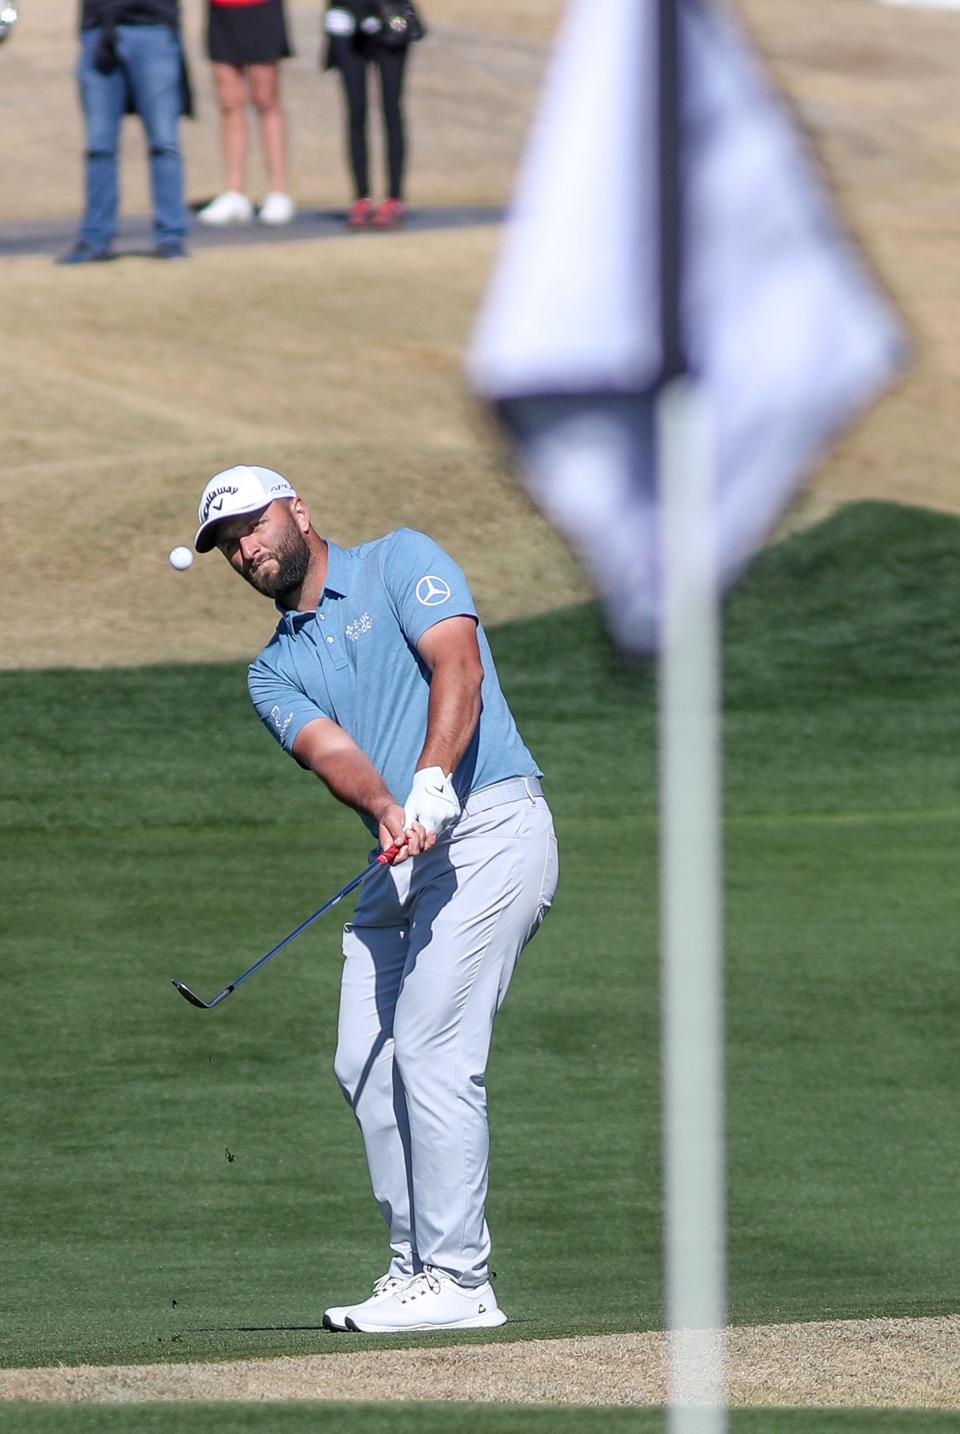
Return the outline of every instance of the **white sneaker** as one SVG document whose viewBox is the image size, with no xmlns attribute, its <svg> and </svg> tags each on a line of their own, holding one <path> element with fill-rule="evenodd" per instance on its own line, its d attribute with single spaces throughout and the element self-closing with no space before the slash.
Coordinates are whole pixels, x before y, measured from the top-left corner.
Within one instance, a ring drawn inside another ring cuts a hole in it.
<svg viewBox="0 0 960 1434">
<path fill-rule="evenodd" d="M 296 206 L 288 195 L 274 190 L 267 195 L 259 211 L 258 217 L 261 223 L 273 225 L 283 225 L 291 222 L 296 213 Z"/>
<path fill-rule="evenodd" d="M 323 1315 L 322 1324 L 325 1329 L 343 1331 L 347 1329 L 346 1316 L 356 1311 L 364 1311 L 389 1295 L 406 1281 L 401 1278 L 387 1273 L 375 1282 L 371 1296 L 366 1300 L 356 1305 L 328 1308 Z"/>
<path fill-rule="evenodd" d="M 251 222 L 254 212 L 252 203 L 246 196 L 236 191 L 226 191 L 218 196 L 198 212 L 197 219 L 205 225 L 224 226 L 234 224 L 245 224 Z"/>
<path fill-rule="evenodd" d="M 481 1328 L 496 1327 L 506 1322 L 507 1316 L 499 1307 L 489 1281 L 474 1289 L 457 1284 L 446 1272 L 426 1265 L 421 1273 L 410 1278 L 384 1297 L 369 1301 L 346 1312 L 345 1327 L 355 1332 L 403 1333 L 414 1330 Z"/>
</svg>

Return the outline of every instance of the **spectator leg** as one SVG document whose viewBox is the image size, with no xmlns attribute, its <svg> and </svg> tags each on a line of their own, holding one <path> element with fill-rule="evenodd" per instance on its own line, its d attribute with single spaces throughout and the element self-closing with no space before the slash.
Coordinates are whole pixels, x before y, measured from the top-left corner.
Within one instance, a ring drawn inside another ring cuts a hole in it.
<svg viewBox="0 0 960 1434">
<path fill-rule="evenodd" d="M 367 198 L 370 193 L 367 141 L 367 101 L 366 58 L 356 52 L 349 41 L 334 37 L 333 53 L 343 84 L 347 115 L 348 154 L 354 186 L 355 198 Z"/>
<path fill-rule="evenodd" d="M 406 155 L 405 125 L 402 104 L 403 84 L 408 47 L 393 51 L 381 46 L 377 49 L 385 138 L 385 150 L 387 162 L 388 194 L 391 199 L 402 200 Z"/>
<path fill-rule="evenodd" d="M 222 144 L 224 156 L 227 190 L 245 194 L 248 144 L 246 116 L 247 86 L 243 69 L 221 62 L 214 62 L 212 68 L 220 115 Z"/>
<path fill-rule="evenodd" d="M 286 193 L 286 137 L 285 118 L 280 99 L 279 62 L 248 66 L 248 77 L 251 98 L 258 115 L 261 143 L 270 191 Z"/>
<path fill-rule="evenodd" d="M 101 74 L 94 68 L 93 59 L 102 32 L 98 29 L 82 31 L 80 56 L 77 75 L 85 128 L 85 210 L 78 238 L 97 250 L 109 249 L 115 232 L 118 202 L 117 153 L 120 125 L 125 105 L 126 83 L 122 69 L 118 66 L 111 74 Z"/>
<path fill-rule="evenodd" d="M 184 239 L 187 226 L 183 187 L 183 172 L 178 133 L 181 108 L 181 57 L 179 39 L 169 26 L 120 26 L 120 53 L 128 73 L 135 103 L 147 137 L 154 216 L 154 235 L 157 244 L 179 243 Z"/>
</svg>

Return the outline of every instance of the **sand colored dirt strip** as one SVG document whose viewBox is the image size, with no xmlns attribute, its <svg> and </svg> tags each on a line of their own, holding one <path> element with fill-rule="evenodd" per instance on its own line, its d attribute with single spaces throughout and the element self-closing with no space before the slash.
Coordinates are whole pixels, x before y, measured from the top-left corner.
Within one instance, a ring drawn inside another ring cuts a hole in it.
<svg viewBox="0 0 960 1434">
<path fill-rule="evenodd" d="M 0 1399 L 107 1403 L 164 1400 L 276 1400 L 441 1401 L 655 1405 L 666 1402 L 664 1363 L 666 1335 L 648 1333 L 410 1350 L 332 1354 L 214 1363 L 100 1367 L 87 1366 L 0 1370 Z M 736 1328 L 729 1332 L 730 1403 L 737 1406 L 828 1406 L 960 1409 L 960 1316 L 891 1320 L 858 1320 Z"/>
</svg>

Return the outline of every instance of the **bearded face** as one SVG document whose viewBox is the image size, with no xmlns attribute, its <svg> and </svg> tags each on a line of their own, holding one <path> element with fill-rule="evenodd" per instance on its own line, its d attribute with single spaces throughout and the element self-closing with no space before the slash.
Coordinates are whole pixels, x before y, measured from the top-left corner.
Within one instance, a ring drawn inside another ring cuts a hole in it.
<svg viewBox="0 0 960 1434">
<path fill-rule="evenodd" d="M 286 597 L 297 592 L 302 586 L 309 567 L 310 551 L 306 539 L 295 523 L 291 514 L 285 509 L 287 520 L 282 529 L 270 537 L 250 560 L 243 563 L 241 573 L 250 584 L 265 596 L 283 602 Z"/>
<path fill-rule="evenodd" d="M 287 501 L 275 501 L 258 513 L 224 522 L 218 529 L 217 545 L 237 572 L 259 592 L 285 605 L 292 605 L 307 575 L 310 562 L 310 547 L 298 524 L 291 506 Z"/>
</svg>

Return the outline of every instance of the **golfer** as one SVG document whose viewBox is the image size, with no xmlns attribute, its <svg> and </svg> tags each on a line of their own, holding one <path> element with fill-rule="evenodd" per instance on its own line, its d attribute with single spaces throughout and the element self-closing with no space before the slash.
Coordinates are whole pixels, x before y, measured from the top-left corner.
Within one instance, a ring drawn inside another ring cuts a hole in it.
<svg viewBox="0 0 960 1434">
<path fill-rule="evenodd" d="M 267 730 L 302 767 L 317 774 L 336 798 L 355 809 L 383 849 L 400 843 L 397 860 L 368 879 L 343 938 L 343 969 L 335 1073 L 362 1132 L 373 1191 L 389 1230 L 390 1262 L 366 1300 L 326 1309 L 325 1327 L 371 1332 L 492 1327 L 506 1321 L 489 1281 L 490 1238 L 484 1212 L 488 1170 L 488 1134 L 484 1077 L 495 1015 L 505 996 L 518 958 L 551 905 L 557 881 L 557 846 L 537 766 L 521 739 L 498 684 L 492 657 L 463 573 L 435 541 L 405 528 L 352 548 L 341 548 L 315 531 L 307 506 L 285 478 L 266 467 L 238 466 L 214 475 L 201 496 L 196 549 L 218 548 L 241 577 L 276 603 L 280 616 L 275 633 L 248 671 L 251 699 Z"/>
</svg>

